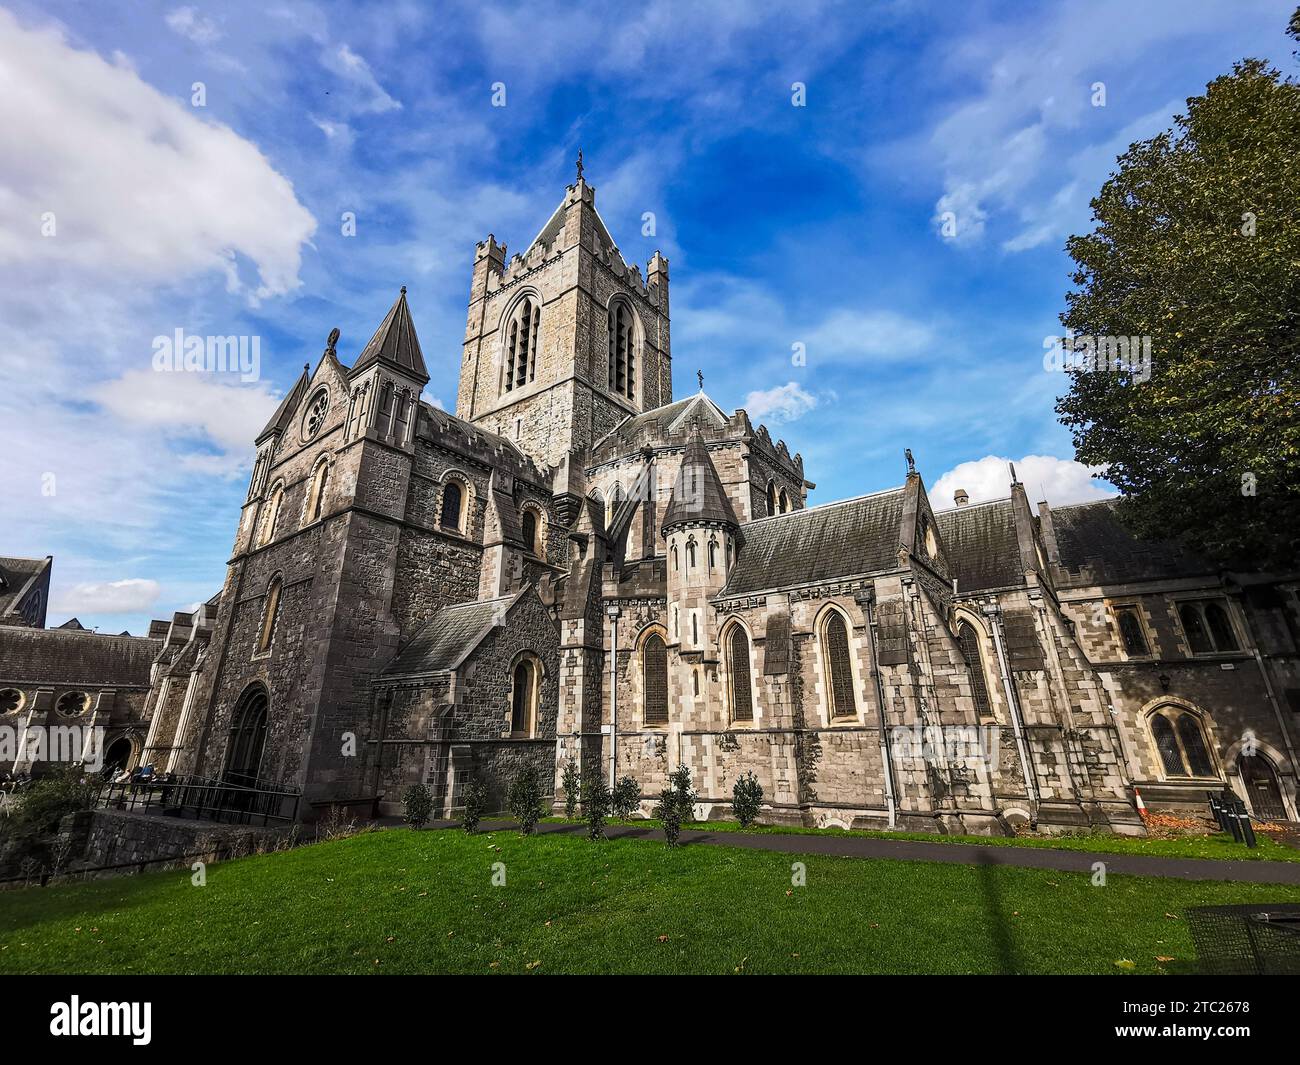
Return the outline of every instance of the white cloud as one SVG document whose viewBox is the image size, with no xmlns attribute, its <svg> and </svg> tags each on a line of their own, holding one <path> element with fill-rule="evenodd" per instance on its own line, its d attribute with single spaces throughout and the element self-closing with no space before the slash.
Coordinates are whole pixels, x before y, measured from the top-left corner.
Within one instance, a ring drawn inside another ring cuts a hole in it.
<svg viewBox="0 0 1300 1065">
<path fill-rule="evenodd" d="M 796 420 L 816 407 L 818 402 L 817 397 L 807 392 L 794 380 L 785 384 L 763 391 L 751 391 L 746 395 L 743 407 L 753 421 L 768 421 L 775 425 Z"/>
<path fill-rule="evenodd" d="M 202 120 L 199 110 L 164 95 L 143 80 L 122 56 L 111 63 L 96 53 L 72 48 L 57 29 L 28 29 L 0 9 L 0 121 L 10 142 L 22 149 L 0 154 L 0 266 L 50 272 L 65 286 L 77 276 L 167 284 L 207 271 L 221 271 L 232 291 L 248 288 L 239 274 L 238 256 L 251 261 L 259 275 L 254 299 L 290 292 L 299 286 L 300 249 L 316 229 L 315 219 L 297 200 L 292 186 L 254 145 L 225 126 Z"/>
<path fill-rule="evenodd" d="M 401 109 L 402 104 L 387 93 L 379 83 L 366 60 L 352 50 L 347 43 L 329 47 L 321 58 L 325 67 L 346 80 L 360 90 L 361 97 L 352 104 L 352 110 L 361 113 L 379 113 Z"/>
<path fill-rule="evenodd" d="M 1011 479 L 1008 464 L 1013 463 L 1032 503 L 1045 498 L 1053 506 L 1090 501 L 1115 495 L 1095 479 L 1092 474 L 1103 472 L 1104 467 L 1088 467 L 1076 461 L 1045 455 L 1027 455 L 1018 459 L 989 455 L 977 460 L 964 462 L 943 474 L 927 491 L 936 509 L 946 509 L 952 505 L 954 491 L 960 488 L 967 490 L 972 504 L 1009 496 Z"/>
<path fill-rule="evenodd" d="M 223 34 L 216 22 L 199 14 L 196 8 L 189 6 L 183 6 L 169 12 L 165 17 L 166 25 L 175 32 L 201 46 L 207 46 L 215 43 L 222 38 Z"/>
<path fill-rule="evenodd" d="M 73 614 L 123 614 L 148 612 L 160 596 L 160 584 L 153 579 L 129 578 L 101 583 L 79 583 L 55 597 L 52 607 L 56 612 Z"/>
</svg>

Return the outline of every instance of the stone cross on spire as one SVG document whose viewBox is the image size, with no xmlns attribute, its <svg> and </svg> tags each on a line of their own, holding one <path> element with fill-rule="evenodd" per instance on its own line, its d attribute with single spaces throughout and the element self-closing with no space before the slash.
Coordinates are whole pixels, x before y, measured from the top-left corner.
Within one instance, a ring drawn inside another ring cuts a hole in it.
<svg viewBox="0 0 1300 1065">
<path fill-rule="evenodd" d="M 578 149 L 576 164 L 577 180 L 579 182 L 583 181 L 583 173 L 584 169 L 583 162 L 583 154 L 581 149 Z"/>
<path fill-rule="evenodd" d="M 697 369 L 697 376 L 699 384 L 699 388 L 702 393 L 703 390 L 703 375 L 702 371 Z"/>
</svg>

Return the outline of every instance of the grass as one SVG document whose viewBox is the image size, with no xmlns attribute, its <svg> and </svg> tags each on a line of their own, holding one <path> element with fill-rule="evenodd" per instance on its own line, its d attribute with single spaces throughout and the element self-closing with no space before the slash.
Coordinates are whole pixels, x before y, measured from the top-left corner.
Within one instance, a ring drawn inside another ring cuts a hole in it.
<svg viewBox="0 0 1300 1065">
<path fill-rule="evenodd" d="M 573 832 L 522 838 L 512 831 L 467 836 L 462 832 L 397 829 L 208 866 L 205 886 L 193 886 L 189 869 L 0 894 L 0 971 L 8 973 L 857 973 L 1150 973 L 1192 971 L 1193 953 L 1183 914 L 1188 905 L 1300 900 L 1300 888 L 1113 876 L 1096 888 L 1087 875 L 1025 869 L 791 855 L 714 845 L 675 848 L 632 838 L 592 843 Z M 792 887 L 792 862 L 806 864 L 806 886 Z M 505 865 L 506 885 L 492 886 L 494 862 Z"/>
<path fill-rule="evenodd" d="M 1075 834 L 1052 836 L 976 836 L 867 830 L 819 829 L 794 826 L 752 826 L 743 830 L 736 821 L 725 820 L 682 825 L 686 829 L 716 833 L 740 832 L 824 836 L 843 836 L 924 841 L 954 844 L 1058 849 L 1102 853 L 1230 860 L 1268 860 L 1300 862 L 1300 849 L 1286 845 L 1262 833 L 1257 834 L 1258 847 L 1252 849 L 1234 841 L 1230 834 L 1191 835 L 1169 838 L 1122 836 L 1110 833 Z M 621 820 L 610 819 L 611 824 L 659 828 L 659 822 L 647 819 Z M 551 817 L 546 822 L 564 823 L 565 818 Z"/>
</svg>

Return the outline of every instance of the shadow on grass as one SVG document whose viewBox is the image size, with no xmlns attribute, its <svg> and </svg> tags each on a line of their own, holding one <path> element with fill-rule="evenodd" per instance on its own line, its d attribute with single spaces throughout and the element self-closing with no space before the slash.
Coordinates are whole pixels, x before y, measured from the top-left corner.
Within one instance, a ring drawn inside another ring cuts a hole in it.
<svg viewBox="0 0 1300 1065">
<path fill-rule="evenodd" d="M 1005 915 L 996 869 L 1001 863 L 998 858 L 987 852 L 981 852 L 976 863 L 976 873 L 984 900 L 984 906 L 987 918 L 987 929 L 998 963 L 997 974 L 1020 974 L 1021 968 L 1013 940 L 1011 927 Z"/>
</svg>

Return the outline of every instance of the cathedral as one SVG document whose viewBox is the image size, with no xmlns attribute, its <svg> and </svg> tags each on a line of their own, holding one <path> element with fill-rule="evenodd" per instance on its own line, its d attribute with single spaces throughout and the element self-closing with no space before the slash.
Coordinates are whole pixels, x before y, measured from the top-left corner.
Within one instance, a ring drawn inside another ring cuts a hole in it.
<svg viewBox="0 0 1300 1065">
<path fill-rule="evenodd" d="M 623 260 L 581 172 L 532 243 L 513 257 L 490 234 L 474 251 L 455 415 L 420 400 L 428 370 L 403 288 L 371 339 L 349 352 L 334 330 L 319 361 L 307 366 L 261 434 L 222 589 L 201 608 L 158 628 L 135 760 L 181 775 L 301 792 L 300 817 L 346 806 L 362 817 L 399 812 L 407 785 L 426 783 L 442 816 L 454 816 L 469 780 L 485 784 L 496 810 L 519 769 L 534 765 L 562 807 L 564 767 L 638 781 L 648 809 L 674 767 L 689 767 L 703 818 L 728 816 L 735 779 L 752 770 L 763 787 L 766 822 L 971 833 L 1144 830 L 1137 805 L 1203 812 L 1207 793 L 1235 789 L 1259 818 L 1296 820 L 1300 690 L 1299 575 L 1224 572 L 1168 544 L 1135 540 L 1107 502 L 1035 508 L 1011 468 L 1005 498 L 985 503 L 931 499 L 910 454 L 901 449 L 896 487 L 812 507 L 803 459 L 740 408 L 729 412 L 703 391 L 674 394 L 667 259 L 656 253 L 642 269 Z M 0 690 L 19 691 L 0 663 Z"/>
</svg>

